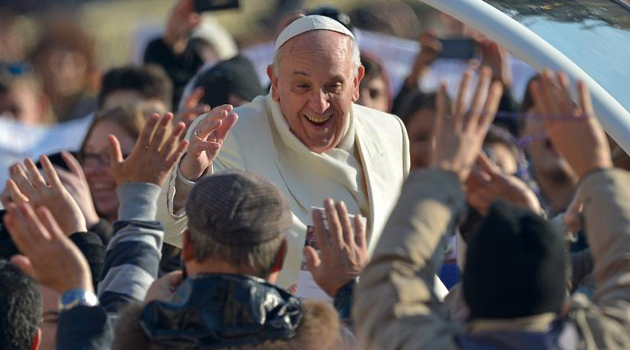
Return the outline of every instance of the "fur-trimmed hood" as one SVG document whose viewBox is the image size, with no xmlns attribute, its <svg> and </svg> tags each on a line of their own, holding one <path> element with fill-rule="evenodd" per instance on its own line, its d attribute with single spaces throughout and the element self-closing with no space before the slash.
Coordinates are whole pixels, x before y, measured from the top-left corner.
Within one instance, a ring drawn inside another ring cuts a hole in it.
<svg viewBox="0 0 630 350">
<path fill-rule="evenodd" d="M 190 297 L 156 306 L 154 302 L 147 305 L 137 304 L 130 305 L 121 312 L 117 324 L 113 349 L 127 350 L 136 349 L 214 349 L 317 350 L 336 350 L 341 341 L 339 318 L 335 310 L 327 303 L 311 301 L 302 303 L 283 290 L 269 284 L 246 277 L 233 276 L 207 276 L 205 283 L 193 282 L 185 293 Z M 220 283 L 229 283 L 229 289 Z"/>
</svg>

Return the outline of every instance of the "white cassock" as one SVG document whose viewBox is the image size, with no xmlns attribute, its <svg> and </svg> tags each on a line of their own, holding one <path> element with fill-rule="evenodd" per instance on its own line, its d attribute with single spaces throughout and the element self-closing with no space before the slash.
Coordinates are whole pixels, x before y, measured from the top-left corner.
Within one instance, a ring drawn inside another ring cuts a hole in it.
<svg viewBox="0 0 630 350">
<path fill-rule="evenodd" d="M 277 282 L 282 287 L 287 288 L 296 283 L 299 274 L 307 227 L 311 222 L 311 207 L 322 207 L 325 199 L 344 200 L 350 214 L 360 214 L 367 218 L 368 245 L 370 254 L 376 245 L 390 212 L 397 201 L 401 187 L 409 172 L 409 141 L 404 125 L 396 116 L 358 105 L 353 103 L 344 135 L 337 148 L 321 154 L 312 152 L 298 139 L 291 132 L 278 103 L 268 95 L 257 97 L 250 103 L 235 109 L 240 118 L 226 138 L 218 157 L 212 165 L 215 172 L 235 168 L 242 169 L 262 174 L 275 183 L 288 198 L 293 214 L 293 223 L 287 235 L 288 247 L 287 257 Z M 179 190 L 190 191 L 192 183 L 185 183 L 176 168 L 163 189 L 158 206 L 158 219 L 166 226 L 165 242 L 181 248 L 181 235 L 186 227 L 186 217 L 184 211 L 173 212 L 176 181 Z M 191 131 L 206 116 L 201 116 L 190 126 L 186 139 L 190 138 Z M 445 294 L 446 290 L 440 281 L 436 290 L 439 295 Z"/>
</svg>

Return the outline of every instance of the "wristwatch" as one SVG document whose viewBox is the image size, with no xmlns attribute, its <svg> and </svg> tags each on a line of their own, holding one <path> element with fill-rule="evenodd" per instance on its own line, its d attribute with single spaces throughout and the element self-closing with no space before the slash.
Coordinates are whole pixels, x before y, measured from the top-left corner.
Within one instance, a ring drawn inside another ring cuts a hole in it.
<svg viewBox="0 0 630 350">
<path fill-rule="evenodd" d="M 67 311 L 79 305 L 90 306 L 90 307 L 98 305 L 99 303 L 97 296 L 93 292 L 80 289 L 72 289 L 63 293 L 60 297 L 58 302 L 58 306 L 59 312 Z"/>
</svg>

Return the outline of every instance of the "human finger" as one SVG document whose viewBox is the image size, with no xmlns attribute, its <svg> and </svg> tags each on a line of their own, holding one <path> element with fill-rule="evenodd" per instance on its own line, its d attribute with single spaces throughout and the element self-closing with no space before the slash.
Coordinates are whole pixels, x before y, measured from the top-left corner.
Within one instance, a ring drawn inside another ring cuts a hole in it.
<svg viewBox="0 0 630 350">
<path fill-rule="evenodd" d="M 321 260 L 317 252 L 312 247 L 308 246 L 305 246 L 303 252 L 308 270 L 314 275 L 316 274 L 318 270 L 321 265 Z"/>
<path fill-rule="evenodd" d="M 200 102 L 204 95 L 205 91 L 203 87 L 197 87 L 186 99 L 183 105 L 184 108 L 188 109 L 192 109 L 198 106 L 199 102 Z"/>
<path fill-rule="evenodd" d="M 477 159 L 477 163 L 476 163 L 480 168 L 482 170 L 488 174 L 492 177 L 498 175 L 496 174 L 501 174 L 501 170 L 485 153 L 481 152 L 478 157 Z"/>
<path fill-rule="evenodd" d="M 212 119 L 206 118 L 200 122 L 192 133 L 191 140 L 192 141 L 202 140 L 203 141 L 207 140 L 209 135 L 211 134 L 221 126 L 223 119 Z M 220 117 L 225 118 L 227 115 Z"/>
<path fill-rule="evenodd" d="M 214 137 L 218 140 L 224 140 L 227 135 L 232 128 L 236 123 L 238 120 L 238 115 L 235 113 L 231 113 L 224 119 L 223 119 L 222 123 L 216 131 Z"/>
<path fill-rule="evenodd" d="M 355 237 L 355 244 L 359 247 L 364 249 L 367 245 L 366 240 L 366 236 L 365 223 L 362 216 L 357 214 L 354 219 Z"/>
<path fill-rule="evenodd" d="M 328 231 L 334 247 L 341 247 L 344 245 L 343 238 L 341 223 L 339 219 L 338 213 L 333 200 L 329 198 L 324 201 L 324 206 L 326 214 L 326 219 L 328 223 Z"/>
<path fill-rule="evenodd" d="M 447 87 L 445 82 L 442 82 L 440 85 L 437 96 L 436 101 L 437 118 L 434 124 L 433 136 L 439 135 L 448 117 L 447 115 L 449 107 L 446 103 L 446 91 Z"/>
<path fill-rule="evenodd" d="M 10 196 L 13 202 L 18 203 L 25 203 L 29 201 L 28 197 L 25 196 L 20 190 L 15 182 L 11 179 L 10 179 L 6 181 L 6 186 L 8 190 Z M 5 206 L 6 208 L 6 203 Z"/>
<path fill-rule="evenodd" d="M 12 241 L 13 241 L 20 252 L 28 253 L 32 251 L 32 247 L 37 246 L 32 241 L 26 232 L 24 219 L 18 208 L 18 204 L 12 203 L 6 207 L 7 212 L 4 217 L 4 222 L 7 228 Z"/>
<path fill-rule="evenodd" d="M 219 142 L 209 141 L 198 140 L 189 148 L 188 152 L 192 154 L 195 158 L 202 154 L 200 153 L 206 152 L 209 158 L 215 153 L 219 151 L 222 146 Z"/>
<path fill-rule="evenodd" d="M 185 140 L 183 140 L 179 145 L 175 151 L 171 154 L 169 158 L 166 159 L 166 163 L 167 163 L 169 167 L 173 165 L 179 161 L 182 158 L 186 151 L 189 145 L 189 141 Z"/>
<path fill-rule="evenodd" d="M 186 126 L 182 121 L 176 124 L 167 140 L 163 144 L 160 149 L 159 152 L 162 158 L 167 158 L 176 150 L 180 143 L 180 136 L 184 131 Z"/>
<path fill-rule="evenodd" d="M 2 203 L 3 207 L 6 208 L 12 202 L 11 195 L 9 191 L 5 185 L 5 190 L 3 190 L 0 194 L 0 203 Z"/>
<path fill-rule="evenodd" d="M 13 220 L 11 220 L 9 228 L 9 233 L 12 239 L 20 251 L 28 255 L 32 254 L 36 251 L 37 247 L 40 247 L 45 240 L 44 236 L 33 223 L 32 208 L 27 204 L 20 203 L 10 209 Z"/>
<path fill-rule="evenodd" d="M 149 145 L 153 134 L 156 127 L 160 119 L 160 115 L 156 113 L 151 116 L 147 121 L 144 127 L 143 127 L 134 147 L 134 148 L 139 147 L 146 149 Z"/>
<path fill-rule="evenodd" d="M 311 215 L 313 222 L 313 227 L 315 235 L 316 242 L 319 248 L 323 252 L 321 253 L 325 255 L 329 253 L 329 245 L 330 247 L 328 230 L 325 226 L 323 214 L 321 210 L 317 209 L 312 211 Z"/>
<path fill-rule="evenodd" d="M 343 229 L 342 236 L 345 244 L 351 246 L 354 242 L 354 233 L 350 219 L 348 215 L 347 209 L 345 203 L 341 201 L 335 204 L 337 210 L 341 225 L 342 231 Z"/>
<path fill-rule="evenodd" d="M 467 192 L 470 192 L 482 189 L 491 181 L 490 175 L 484 172 L 479 169 L 473 169 L 470 173 L 465 185 Z"/>
<path fill-rule="evenodd" d="M 64 188 L 54 167 L 47 156 L 43 155 L 40 158 L 40 162 L 48 180 L 48 181 L 53 188 L 58 189 Z"/>
<path fill-rule="evenodd" d="M 77 187 L 77 183 L 81 181 L 76 174 L 61 168 L 55 167 L 55 170 L 60 181 L 66 188 L 66 189 L 73 188 Z"/>
<path fill-rule="evenodd" d="M 109 145 L 110 161 L 110 165 L 112 169 L 117 169 L 124 160 L 123 156 L 118 139 L 113 134 L 108 136 Z"/>
<path fill-rule="evenodd" d="M 35 200 L 39 198 L 39 194 L 27 177 L 25 172 L 20 163 L 13 165 L 10 169 L 10 177 L 15 183 L 21 192 L 30 200 Z"/>
<path fill-rule="evenodd" d="M 484 98 L 487 98 L 490 82 L 492 71 L 489 67 L 483 66 L 479 72 L 477 85 L 474 94 L 469 112 L 467 113 L 467 117 L 465 122 L 464 129 L 467 129 L 470 125 L 476 129 L 481 116 L 484 112 L 483 108 L 484 106 Z"/>
<path fill-rule="evenodd" d="M 188 109 L 181 110 L 178 114 L 178 118 L 174 118 L 178 121 L 182 121 L 188 124 L 195 120 L 198 117 L 203 114 L 209 113 L 211 109 L 209 105 L 203 104 L 196 107 Z"/>
<path fill-rule="evenodd" d="M 461 120 L 465 114 L 467 109 L 466 98 L 468 95 L 472 79 L 473 74 L 471 70 L 467 70 L 463 76 L 461 81 L 457 98 L 456 98 L 454 115 L 452 117 L 456 119 L 457 124 L 461 124 Z"/>
<path fill-rule="evenodd" d="M 595 115 L 592 103 L 590 94 L 587 86 L 582 80 L 578 80 L 577 84 L 577 88 L 580 100 L 580 106 L 582 111 L 588 116 L 593 116 Z"/>
<path fill-rule="evenodd" d="M 80 163 L 79 162 L 73 155 L 66 151 L 62 151 L 61 154 L 62 158 L 68 167 L 71 173 L 75 174 L 76 175 L 81 179 L 85 179 L 85 175 L 83 171 L 83 169 Z"/>
<path fill-rule="evenodd" d="M 164 141 L 165 136 L 168 128 L 173 118 L 173 113 L 165 113 L 160 119 L 155 129 L 153 134 L 148 143 L 150 153 L 151 152 L 158 152 Z"/>
<path fill-rule="evenodd" d="M 572 99 L 570 95 L 569 81 L 567 76 L 562 72 L 557 72 L 556 79 L 558 83 L 559 89 L 558 98 L 559 96 L 558 103 L 562 115 L 566 117 L 574 115 L 573 111 L 575 108 Z"/>
<path fill-rule="evenodd" d="M 542 72 L 540 79 L 540 85 L 542 92 L 542 98 L 545 102 L 545 104 L 551 114 L 543 117 L 547 120 L 551 118 L 555 119 L 561 115 L 557 102 L 559 98 L 557 90 L 558 90 L 554 83 L 553 78 L 553 73 L 547 69 Z"/>
<path fill-rule="evenodd" d="M 530 85 L 530 89 L 534 103 L 535 110 L 538 115 L 537 117 L 542 119 L 543 124 L 547 125 L 551 125 L 552 120 L 546 117 L 551 114 L 550 107 L 547 106 L 546 101 L 543 97 L 543 94 L 541 86 L 542 83 L 535 79 Z"/>
<path fill-rule="evenodd" d="M 46 180 L 42 176 L 34 161 L 30 158 L 24 159 L 24 164 L 26 168 L 26 172 L 27 176 L 31 183 L 34 188 L 40 190 L 45 189 L 47 186 Z"/>
<path fill-rule="evenodd" d="M 485 136 L 497 114 L 502 94 L 503 94 L 503 86 L 501 82 L 497 81 L 491 83 L 487 96 L 485 104 L 483 108 L 482 116 L 479 122 L 478 128 L 478 132 Z"/>
<path fill-rule="evenodd" d="M 219 106 L 212 109 L 200 124 L 205 123 L 210 123 L 215 121 L 219 121 L 223 119 L 229 115 L 232 111 L 233 110 L 233 106 L 229 104 L 226 104 Z M 207 136 L 204 133 L 203 137 Z"/>
</svg>

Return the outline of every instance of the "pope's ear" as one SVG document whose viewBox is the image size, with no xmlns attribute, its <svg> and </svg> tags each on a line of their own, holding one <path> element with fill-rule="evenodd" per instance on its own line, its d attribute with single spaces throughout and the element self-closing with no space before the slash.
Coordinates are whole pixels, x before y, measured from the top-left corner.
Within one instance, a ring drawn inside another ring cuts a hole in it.
<svg viewBox="0 0 630 350">
<path fill-rule="evenodd" d="M 365 73 L 365 69 L 361 64 L 358 69 L 358 73 L 354 76 L 354 81 L 353 102 L 357 102 L 359 98 L 360 94 L 360 83 L 363 78 L 364 78 Z"/>
<path fill-rule="evenodd" d="M 278 84 L 278 80 L 275 73 L 274 66 L 272 65 L 268 65 L 267 70 L 267 74 L 270 80 L 271 84 L 271 95 L 272 99 L 278 102 L 279 102 Z"/>
</svg>

